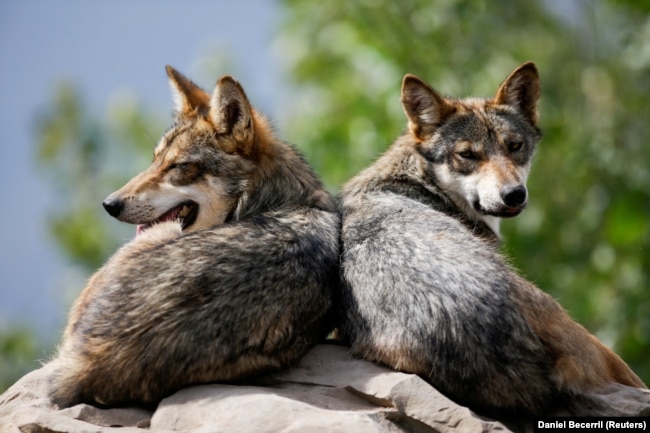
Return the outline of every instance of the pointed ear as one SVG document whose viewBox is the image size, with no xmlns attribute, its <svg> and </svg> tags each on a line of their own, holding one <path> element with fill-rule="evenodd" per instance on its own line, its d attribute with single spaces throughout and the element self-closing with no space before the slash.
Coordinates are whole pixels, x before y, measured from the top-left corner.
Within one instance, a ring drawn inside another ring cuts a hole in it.
<svg viewBox="0 0 650 433">
<path fill-rule="evenodd" d="M 199 112 L 207 110 L 209 106 L 209 94 L 203 90 L 183 75 L 167 64 L 166 69 L 168 75 L 174 101 L 176 116 L 177 118 L 188 117 L 198 114 Z"/>
<path fill-rule="evenodd" d="M 217 132 L 231 135 L 237 144 L 239 153 L 246 155 L 250 154 L 254 139 L 253 110 L 241 85 L 230 76 L 226 75 L 221 77 L 218 81 L 210 101 L 210 117 L 215 126 Z"/>
<path fill-rule="evenodd" d="M 409 128 L 412 134 L 419 140 L 424 140 L 430 137 L 435 131 L 449 116 L 455 112 L 455 107 L 446 100 L 431 87 L 415 75 L 407 74 L 403 79 L 401 95 L 401 100 L 403 108 L 409 120 Z"/>
<path fill-rule="evenodd" d="M 495 98 L 495 102 L 500 105 L 509 105 L 514 107 L 520 111 L 533 125 L 536 125 L 538 120 L 537 103 L 540 97 L 541 87 L 538 71 L 534 63 L 528 61 L 516 69 L 509 75 L 501 85 L 498 90 Z"/>
</svg>

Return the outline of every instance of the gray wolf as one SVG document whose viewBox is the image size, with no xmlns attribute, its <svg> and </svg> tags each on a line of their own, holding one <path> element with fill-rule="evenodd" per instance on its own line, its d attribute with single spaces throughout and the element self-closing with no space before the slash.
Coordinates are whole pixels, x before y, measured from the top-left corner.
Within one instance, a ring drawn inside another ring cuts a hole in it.
<svg viewBox="0 0 650 433">
<path fill-rule="evenodd" d="M 61 408 L 83 402 L 106 406 L 135 405 L 151 406 L 178 389 L 192 384 L 236 380 L 292 364 L 331 330 L 332 297 L 339 280 L 338 265 L 340 220 L 335 203 L 301 155 L 292 147 L 275 138 L 266 119 L 251 106 L 241 85 L 228 75 L 219 79 L 211 95 L 170 67 L 166 67 L 176 102 L 175 124 L 158 141 L 151 166 L 105 200 L 103 205 L 112 216 L 138 226 L 136 238 L 117 251 L 91 278 L 71 309 L 50 382 L 50 399 Z"/>
<path fill-rule="evenodd" d="M 401 99 L 409 127 L 378 160 L 347 183 L 341 191 L 342 225 L 341 275 L 343 281 L 341 331 L 354 355 L 422 376 L 447 396 L 481 413 L 496 415 L 540 415 L 553 413 L 555 403 L 560 405 L 578 394 L 616 383 L 637 387 L 646 387 L 620 358 L 570 318 L 555 300 L 517 274 L 498 252 L 499 219 L 518 215 L 527 203 L 526 181 L 535 148 L 541 137 L 536 106 L 540 95 L 539 75 L 534 63 L 527 63 L 514 70 L 499 87 L 494 98 L 447 99 L 417 77 L 408 74 L 403 79 Z"/>
</svg>

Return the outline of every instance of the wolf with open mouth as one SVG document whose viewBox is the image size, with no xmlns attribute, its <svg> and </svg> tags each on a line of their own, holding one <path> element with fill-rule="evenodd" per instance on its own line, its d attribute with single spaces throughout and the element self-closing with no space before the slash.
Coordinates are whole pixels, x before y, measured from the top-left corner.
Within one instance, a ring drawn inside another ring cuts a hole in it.
<svg viewBox="0 0 650 433">
<path fill-rule="evenodd" d="M 157 144 L 152 165 L 103 202 L 107 211 L 119 220 L 138 225 L 136 238 L 120 249 L 90 280 L 72 308 L 50 381 L 50 399 L 61 408 L 83 403 L 111 406 L 134 404 L 150 406 L 183 387 L 194 384 L 235 380 L 289 365 L 299 359 L 331 330 L 332 295 L 338 283 L 339 218 L 334 201 L 297 150 L 275 138 L 265 118 L 251 107 L 242 87 L 228 75 L 221 78 L 210 95 L 169 66 L 167 70 L 176 100 L 176 121 Z"/>
<path fill-rule="evenodd" d="M 102 204 L 109 214 L 121 221 L 137 225 L 138 235 L 159 222 L 178 220 L 184 232 L 208 228 L 232 218 L 238 202 L 245 192 L 249 173 L 254 168 L 249 153 L 261 150 L 238 145 L 232 133 L 251 133 L 250 137 L 239 137 L 246 141 L 253 141 L 255 132 L 251 125 L 242 125 L 241 131 L 236 130 L 230 131 L 217 118 L 221 116 L 230 116 L 237 119 L 241 112 L 221 113 L 211 107 L 209 96 L 172 68 L 167 67 L 172 89 L 176 94 L 177 123 L 163 135 L 154 151 L 154 157 L 151 165 L 121 188 L 108 196 Z M 258 135 L 265 122 L 258 114 L 250 112 L 246 121 L 250 123 L 255 115 Z M 220 87 L 227 87 L 228 78 L 223 78 Z"/>
</svg>

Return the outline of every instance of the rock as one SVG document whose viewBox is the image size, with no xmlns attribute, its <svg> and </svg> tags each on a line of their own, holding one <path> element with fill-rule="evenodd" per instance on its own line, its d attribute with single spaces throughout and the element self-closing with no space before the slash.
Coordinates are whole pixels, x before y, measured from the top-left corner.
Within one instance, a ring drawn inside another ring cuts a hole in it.
<svg viewBox="0 0 650 433">
<path fill-rule="evenodd" d="M 486 421 L 466 408 L 455 403 L 443 395 L 418 376 L 399 372 L 351 357 L 343 347 L 322 345 L 315 348 L 305 356 L 300 366 L 272 375 L 277 379 L 286 382 L 309 383 L 344 388 L 371 403 L 396 409 L 402 421 L 411 424 L 429 426 L 425 431 L 448 432 L 457 431 L 471 432 L 508 431 L 503 425 L 497 422 Z M 420 431 L 417 429 L 408 429 L 405 431 Z"/>
<path fill-rule="evenodd" d="M 257 386 L 210 385 L 183 390 L 162 401 L 150 422 L 152 430 L 161 427 L 197 432 L 207 430 L 208 426 L 224 432 L 343 432 L 359 431 L 368 432 L 470 432 L 509 431 L 498 422 L 484 421 L 468 409 L 453 403 L 417 376 L 398 372 L 349 356 L 346 348 L 322 344 L 309 352 L 298 366 L 263 378 L 264 387 Z"/>
<path fill-rule="evenodd" d="M 114 427 L 149 427 L 152 412 L 137 408 L 124 408 L 102 409 L 86 404 L 80 404 L 73 407 L 62 410 L 58 413 L 62 415 L 87 422 L 97 426 Z"/>
<path fill-rule="evenodd" d="M 47 381 L 53 364 L 48 364 L 43 367 L 28 374 L 22 378 L 0 396 L 0 433 L 48 433 L 71 432 L 83 433 L 98 432 L 143 433 L 142 428 L 129 428 L 127 427 L 148 426 L 152 413 L 135 408 L 113 409 L 101 409 L 83 404 L 62 410 L 57 410 L 47 397 Z"/>
<path fill-rule="evenodd" d="M 324 387 L 289 384 L 274 388 L 246 386 L 210 385 L 183 390 L 163 401 L 151 420 L 151 429 L 165 428 L 194 432 L 210 431 L 217 432 L 263 433 L 268 432 L 326 432 L 341 433 L 354 431 L 365 432 L 405 432 L 385 417 L 389 413 L 395 417 L 399 416 L 398 411 L 356 401 L 354 396 L 340 389 L 328 389 Z M 349 401 L 351 408 L 345 407 Z"/>
<path fill-rule="evenodd" d="M 485 419 L 451 401 L 417 376 L 393 371 L 369 362 L 352 358 L 344 347 L 332 345 L 319 345 L 307 354 L 298 366 L 261 377 L 245 385 L 211 384 L 186 388 L 163 400 L 154 413 L 136 408 L 103 409 L 83 404 L 58 411 L 47 398 L 47 381 L 51 368 L 50 364 L 25 376 L 0 396 L 0 433 L 91 433 L 165 433 L 181 431 L 192 433 L 223 432 L 262 433 L 374 432 L 378 433 L 409 432 L 425 433 L 440 432 L 509 432 L 508 428 L 500 422 Z M 598 392 L 576 398 L 566 410 L 576 415 L 627 416 L 650 416 L 650 392 L 615 384 Z M 527 425 L 508 423 L 514 430 L 528 430 Z"/>
</svg>

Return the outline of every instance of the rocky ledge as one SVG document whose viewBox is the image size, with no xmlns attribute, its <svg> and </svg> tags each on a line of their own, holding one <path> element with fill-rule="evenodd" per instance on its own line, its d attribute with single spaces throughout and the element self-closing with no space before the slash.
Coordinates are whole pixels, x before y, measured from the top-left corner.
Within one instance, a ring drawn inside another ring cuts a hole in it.
<svg viewBox="0 0 650 433">
<path fill-rule="evenodd" d="M 102 409 L 83 404 L 62 410 L 56 410 L 46 396 L 48 366 L 29 373 L 0 396 L 0 433 L 60 433 L 114 432 L 118 433 L 179 432 L 203 433 L 210 432 L 272 433 L 351 432 L 502 432 L 531 430 L 532 424 L 509 420 L 501 422 L 486 419 L 451 401 L 417 376 L 398 372 L 365 361 L 352 358 L 344 347 L 324 344 L 316 347 L 294 368 L 265 376 L 251 385 L 232 385 L 214 384 L 186 388 L 162 401 L 154 412 L 136 408 Z M 650 416 L 650 392 L 616 384 L 599 393 L 582 397 L 570 406 L 565 414 L 601 416 Z"/>
</svg>

